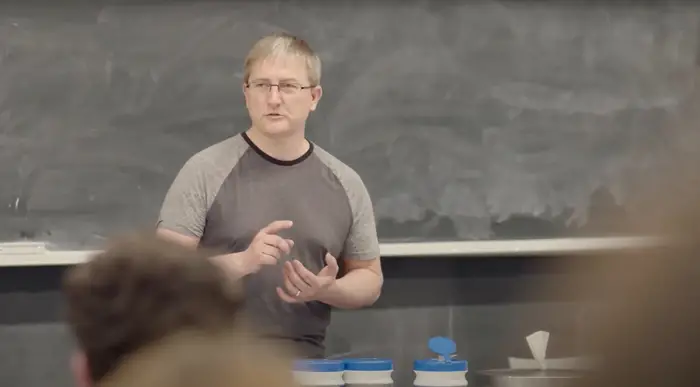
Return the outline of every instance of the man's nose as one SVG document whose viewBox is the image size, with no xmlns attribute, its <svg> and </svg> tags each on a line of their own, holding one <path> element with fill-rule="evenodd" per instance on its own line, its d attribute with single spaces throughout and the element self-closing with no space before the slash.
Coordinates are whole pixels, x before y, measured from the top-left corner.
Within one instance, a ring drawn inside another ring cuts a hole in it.
<svg viewBox="0 0 700 387">
<path fill-rule="evenodd" d="M 271 85 L 267 96 L 268 103 L 277 104 L 281 103 L 281 97 L 280 92 L 278 86 L 274 85 Z"/>
</svg>

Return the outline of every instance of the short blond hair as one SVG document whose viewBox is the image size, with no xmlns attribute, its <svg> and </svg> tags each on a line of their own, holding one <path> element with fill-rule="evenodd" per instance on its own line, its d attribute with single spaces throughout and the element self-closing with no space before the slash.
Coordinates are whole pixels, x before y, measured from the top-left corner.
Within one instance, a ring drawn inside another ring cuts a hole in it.
<svg viewBox="0 0 700 387">
<path fill-rule="evenodd" d="M 244 82 L 248 83 L 251 71 L 255 64 L 263 60 L 284 55 L 291 55 L 300 57 L 305 60 L 309 79 L 311 86 L 319 86 L 321 79 L 321 61 L 319 57 L 305 40 L 287 33 L 281 32 L 265 36 L 260 39 L 253 45 L 246 58 L 244 64 Z"/>
</svg>

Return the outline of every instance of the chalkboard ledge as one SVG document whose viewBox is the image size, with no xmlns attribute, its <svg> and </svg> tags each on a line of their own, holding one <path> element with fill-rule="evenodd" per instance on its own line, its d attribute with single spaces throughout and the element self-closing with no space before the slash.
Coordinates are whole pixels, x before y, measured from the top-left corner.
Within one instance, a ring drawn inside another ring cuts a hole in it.
<svg viewBox="0 0 700 387">
<path fill-rule="evenodd" d="M 656 239 L 647 237 L 610 237 L 606 238 L 567 238 L 545 239 L 476 241 L 432 242 L 389 243 L 381 243 L 380 248 L 382 258 L 419 257 L 457 257 L 520 256 L 550 256 L 644 247 L 650 247 L 659 243 Z M 66 266 L 83 262 L 99 251 L 91 250 L 69 251 L 58 251 L 47 249 L 45 244 L 38 242 L 14 242 L 12 243 L 0 243 L 0 267 L 45 266 Z"/>
</svg>

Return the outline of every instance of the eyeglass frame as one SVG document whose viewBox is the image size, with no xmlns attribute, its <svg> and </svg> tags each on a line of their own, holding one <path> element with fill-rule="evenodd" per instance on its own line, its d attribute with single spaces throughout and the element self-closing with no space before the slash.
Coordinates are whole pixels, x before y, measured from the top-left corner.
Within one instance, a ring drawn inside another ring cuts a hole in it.
<svg viewBox="0 0 700 387">
<path fill-rule="evenodd" d="M 306 89 L 312 89 L 318 86 L 314 85 L 303 86 L 299 84 L 295 83 L 289 83 L 283 82 L 275 84 L 263 81 L 256 82 L 246 82 L 245 86 L 249 89 L 258 90 L 251 87 L 256 85 L 261 86 L 267 86 L 267 90 L 262 89 L 260 90 L 265 92 L 270 93 L 273 86 L 276 86 L 280 94 L 292 95 Z M 294 86 L 296 87 L 292 93 L 286 93 L 282 92 L 282 86 L 280 85 Z"/>
</svg>

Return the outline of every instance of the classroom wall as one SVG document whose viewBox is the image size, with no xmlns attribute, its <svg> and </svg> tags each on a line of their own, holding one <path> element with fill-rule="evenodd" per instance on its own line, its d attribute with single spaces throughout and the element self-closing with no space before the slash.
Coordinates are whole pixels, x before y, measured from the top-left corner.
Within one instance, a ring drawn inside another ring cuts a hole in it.
<svg viewBox="0 0 700 387">
<path fill-rule="evenodd" d="M 528 351 L 523 337 L 537 330 L 546 330 L 552 333 L 549 356 L 569 356 L 576 353 L 578 335 L 585 323 L 589 305 L 565 292 L 543 292 L 536 289 L 544 283 L 568 284 L 578 274 L 558 265 L 549 265 L 553 260 L 560 261 L 563 257 L 449 258 L 422 257 L 418 258 L 388 258 L 383 261 L 386 277 L 383 295 L 375 306 L 364 310 L 335 312 L 327 341 L 329 355 L 388 356 L 395 360 L 397 385 L 410 386 L 412 360 L 428 356 L 426 345 L 428 338 L 435 335 L 450 336 L 457 341 L 459 356 L 469 360 L 471 386 L 483 384 L 475 375 L 477 370 L 507 366 L 507 356 L 526 356 Z M 68 368 L 71 341 L 62 322 L 62 304 L 58 289 L 63 267 L 0 268 L 0 387 L 68 387 L 72 385 Z"/>
<path fill-rule="evenodd" d="M 567 356 L 575 353 L 577 332 L 585 320 L 586 306 L 567 292 L 544 292 L 537 290 L 543 283 L 567 283 L 577 274 L 560 265 L 562 258 L 515 257 L 511 258 L 423 258 L 387 258 L 383 261 L 386 277 L 383 295 L 375 306 L 364 310 L 335 312 L 327 341 L 329 355 L 376 356 L 389 356 L 396 361 L 395 379 L 402 385 L 411 385 L 411 360 L 429 356 L 426 346 L 428 338 L 435 335 L 446 335 L 456 339 L 459 355 L 470 361 L 470 382 L 482 386 L 483 381 L 475 377 L 475 370 L 507 366 L 507 356 L 525 356 L 528 352 L 524 336 L 542 328 L 551 332 L 550 356 Z M 68 368 L 71 341 L 62 322 L 62 303 L 59 291 L 60 278 L 65 267 L 35 267 L 31 268 L 0 268 L 0 385 L 28 387 L 68 387 L 72 385 Z"/>
</svg>

